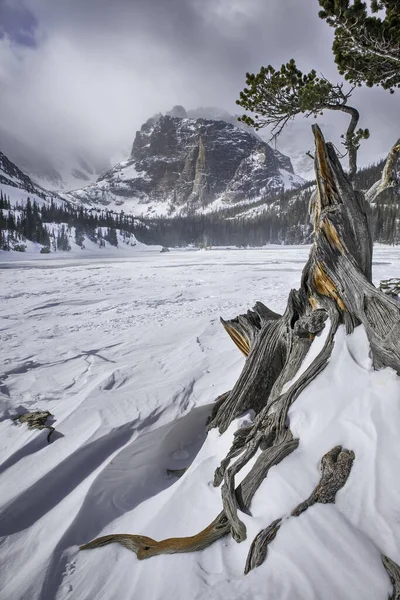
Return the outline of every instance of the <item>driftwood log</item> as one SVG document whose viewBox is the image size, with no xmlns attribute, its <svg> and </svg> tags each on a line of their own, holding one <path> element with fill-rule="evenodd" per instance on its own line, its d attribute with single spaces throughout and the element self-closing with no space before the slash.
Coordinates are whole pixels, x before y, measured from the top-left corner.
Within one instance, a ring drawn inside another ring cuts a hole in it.
<svg viewBox="0 0 400 600">
<path fill-rule="evenodd" d="M 315 143 L 315 168 L 317 187 L 311 206 L 314 229 L 314 240 L 308 261 L 303 270 L 300 289 L 290 292 L 285 312 L 281 316 L 259 303 L 246 314 L 221 323 L 246 358 L 244 368 L 233 389 L 218 398 L 208 426 L 225 432 L 234 419 L 250 408 L 256 413 L 253 423 L 238 430 L 228 453 L 215 472 L 214 486 L 221 485 L 222 509 L 210 525 L 194 536 L 156 541 L 145 536 L 122 534 L 102 536 L 80 547 L 83 551 L 116 542 L 135 552 L 140 560 L 160 554 L 202 550 L 223 536 L 231 534 L 238 543 L 246 538 L 246 528 L 240 517 L 240 512 L 249 512 L 252 498 L 272 467 L 298 448 L 299 440 L 293 438 L 287 412 L 299 395 L 324 369 L 331 355 L 338 326 L 343 323 L 348 334 L 362 323 L 369 340 L 373 364 L 376 369 L 388 366 L 400 373 L 400 305 L 394 299 L 375 288 L 371 280 L 372 260 L 372 243 L 369 204 L 362 193 L 354 190 L 349 179 L 343 171 L 332 144 L 325 142 L 320 129 L 316 124 L 313 128 Z M 350 471 L 353 455 L 347 451 L 338 453 L 333 463 L 331 453 L 324 457 L 325 466 L 334 478 L 324 480 L 324 465 L 320 484 L 307 501 L 295 509 L 293 515 L 299 514 L 315 502 L 333 501 L 337 490 L 344 484 Z M 323 347 L 303 373 L 299 370 L 317 334 L 326 326 L 328 330 Z M 396 145 L 392 150 L 381 182 L 369 196 L 370 202 L 388 185 L 392 185 L 393 161 L 400 147 Z M 281 526 L 278 519 L 253 543 L 266 547 Z M 249 472 L 240 484 L 236 484 L 236 474 L 259 452 L 258 456 Z M 394 597 L 398 599 L 398 572 L 385 557 L 384 564 L 397 586 Z M 251 555 L 246 568 L 251 568 Z M 343 468 L 338 470 L 336 459 Z M 259 564 L 259 554 L 254 563 Z"/>
</svg>

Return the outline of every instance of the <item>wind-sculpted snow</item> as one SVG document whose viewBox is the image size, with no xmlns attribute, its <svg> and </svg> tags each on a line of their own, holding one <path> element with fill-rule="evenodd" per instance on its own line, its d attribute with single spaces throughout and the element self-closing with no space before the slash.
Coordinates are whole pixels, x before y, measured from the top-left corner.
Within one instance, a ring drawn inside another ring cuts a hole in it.
<svg viewBox="0 0 400 600">
<path fill-rule="evenodd" d="M 0 255 L 0 536 L 0 598 L 7 600 L 163 600 L 259 598 L 309 600 L 374 600 L 388 597 L 390 582 L 379 557 L 383 553 L 400 562 L 400 524 L 398 513 L 400 451 L 398 436 L 400 386 L 398 376 L 389 369 L 373 372 L 364 333 L 360 327 L 349 337 L 340 328 L 329 365 L 290 408 L 290 429 L 301 441 L 298 449 L 273 469 L 252 500 L 251 515 L 240 514 L 249 534 L 241 545 L 226 537 L 202 552 L 158 557 L 139 562 L 133 553 L 116 544 L 90 552 L 79 552 L 77 547 L 100 535 L 125 532 L 150 536 L 155 539 L 195 534 L 221 511 L 220 491 L 212 486 L 214 471 L 229 449 L 234 430 L 253 417 L 245 414 L 222 435 L 213 429 L 206 438 L 206 424 L 214 398 L 233 386 L 245 361 L 219 323 L 219 316 L 230 318 L 248 309 L 260 298 L 276 311 L 283 310 L 289 290 L 299 285 L 301 270 L 309 252 L 307 247 L 273 247 L 263 250 L 148 253 L 126 258 L 61 259 L 17 260 Z M 253 537 L 307 498 L 318 482 L 320 456 L 338 444 L 353 450 L 356 456 L 350 477 L 332 505 L 314 505 L 297 518 L 284 521 L 264 563 L 245 577 L 242 570 Z M 394 247 L 375 248 L 374 282 L 399 275 L 400 251 Z M 9 418 L 36 409 L 52 413 L 55 432 L 48 445 L 46 431 L 36 431 Z M 181 478 L 172 472 L 188 468 Z"/>
</svg>

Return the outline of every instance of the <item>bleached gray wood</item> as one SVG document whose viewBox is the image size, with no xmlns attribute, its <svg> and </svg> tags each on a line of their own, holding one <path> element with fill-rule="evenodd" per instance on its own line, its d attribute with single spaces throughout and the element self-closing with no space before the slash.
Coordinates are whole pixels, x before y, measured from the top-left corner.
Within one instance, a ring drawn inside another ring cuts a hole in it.
<svg viewBox="0 0 400 600">
<path fill-rule="evenodd" d="M 248 554 L 245 566 L 244 573 L 247 574 L 253 569 L 261 565 L 266 558 L 269 544 L 274 540 L 283 520 L 281 519 L 277 519 L 271 523 L 268 527 L 260 531 L 253 541 Z"/>
<path fill-rule="evenodd" d="M 333 448 L 321 458 L 321 477 L 319 482 L 309 497 L 309 498 L 302 502 L 291 512 L 290 516 L 294 517 L 298 517 L 309 508 L 317 503 L 334 503 L 337 493 L 345 484 L 349 476 L 355 456 L 354 452 L 344 449 L 339 445 Z M 251 545 L 246 562 L 245 571 L 245 575 L 251 570 L 261 565 L 266 560 L 269 543 L 275 538 L 284 518 L 281 518 L 276 520 L 269 526 L 258 533 Z"/>
<path fill-rule="evenodd" d="M 292 439 L 292 435 L 286 424 L 288 409 L 301 392 L 325 367 L 333 349 L 333 340 L 337 327 L 337 319 L 332 318 L 331 327 L 324 345 L 321 351 L 313 362 L 295 382 L 285 392 L 281 394 L 284 383 L 292 379 L 293 369 L 295 373 L 303 361 L 288 360 L 283 371 L 286 375 L 276 388 L 265 408 L 257 417 L 252 427 L 245 429 L 245 435 L 235 440 L 227 456 L 215 473 L 214 484 L 218 484 L 224 477 L 224 484 L 221 491 L 224 510 L 227 517 L 231 524 L 231 532 L 235 540 L 239 542 L 246 538 L 246 529 L 243 522 L 239 518 L 237 510 L 241 507 L 238 501 L 238 495 L 235 486 L 235 476 L 260 447 L 264 454 L 269 453 L 272 457 L 281 444 Z M 231 458 L 238 456 L 241 450 L 242 454 L 236 462 L 228 469 Z M 294 357 L 299 346 L 294 345 Z M 298 345 L 302 342 L 303 338 L 298 338 Z M 296 358 L 304 358 L 306 352 Z M 245 504 L 245 508 L 249 508 L 249 505 Z"/>
<path fill-rule="evenodd" d="M 400 294 L 400 278 L 391 278 L 386 280 L 382 280 L 379 284 L 378 289 L 388 295 L 394 298 L 398 298 Z"/>
<path fill-rule="evenodd" d="M 393 586 L 393 590 L 392 594 L 388 600 L 400 600 L 400 566 L 388 557 L 382 554 L 382 561 L 385 568 L 390 578 L 391 582 Z"/>
<path fill-rule="evenodd" d="M 350 474 L 355 456 L 354 452 L 342 448 L 342 446 L 338 445 L 324 455 L 321 461 L 321 477 L 319 483 L 308 498 L 297 506 L 291 513 L 292 516 L 298 516 L 310 507 L 317 503 L 327 504 L 328 503 L 334 503 L 337 492 L 344 486 Z"/>
</svg>

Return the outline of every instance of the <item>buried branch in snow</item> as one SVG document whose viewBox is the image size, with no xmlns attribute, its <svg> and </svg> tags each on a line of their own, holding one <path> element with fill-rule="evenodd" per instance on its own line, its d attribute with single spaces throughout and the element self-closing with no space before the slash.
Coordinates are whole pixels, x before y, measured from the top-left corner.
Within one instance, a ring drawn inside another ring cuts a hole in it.
<svg viewBox="0 0 400 600">
<path fill-rule="evenodd" d="M 344 486 L 349 476 L 355 456 L 353 451 L 347 450 L 338 445 L 324 455 L 321 461 L 321 477 L 319 482 L 308 499 L 301 503 L 292 511 L 291 515 L 297 517 L 310 507 L 317 503 L 327 504 L 335 502 L 336 493 Z"/>
<path fill-rule="evenodd" d="M 336 493 L 344 486 L 349 476 L 355 456 L 353 452 L 345 449 L 338 445 L 325 454 L 321 461 L 321 476 L 320 481 L 307 500 L 301 503 L 291 512 L 290 516 L 298 517 L 309 508 L 317 503 L 327 504 L 335 502 Z M 245 568 L 245 574 L 262 564 L 266 557 L 269 543 L 274 539 L 282 523 L 282 518 L 274 521 L 270 526 L 263 530 L 256 536 L 251 545 L 248 555 Z"/>
<path fill-rule="evenodd" d="M 385 568 L 388 574 L 390 579 L 393 586 L 393 592 L 389 600 L 400 600 L 400 567 L 392 560 L 388 557 L 382 554 L 382 561 Z"/>
<path fill-rule="evenodd" d="M 215 472 L 214 486 L 221 485 L 222 511 L 206 528 L 194 536 L 156 541 L 143 535 L 115 534 L 100 537 L 84 545 L 80 549 L 90 549 L 116 542 L 135 552 L 140 560 L 160 554 L 202 550 L 228 533 L 239 543 L 246 538 L 246 528 L 240 517 L 241 512 L 249 512 L 253 497 L 272 466 L 276 465 L 297 448 L 301 440 L 293 438 L 288 417 L 289 408 L 301 393 L 325 368 L 331 355 L 338 326 L 342 323 L 349 334 L 361 323 L 364 327 L 370 344 L 372 361 L 375 368 L 392 367 L 396 372 L 400 372 L 400 305 L 393 299 L 375 288 L 371 281 L 372 259 L 372 240 L 369 218 L 370 208 L 362 193 L 355 191 L 342 169 L 332 144 L 326 143 L 319 127 L 315 125 L 313 129 L 315 141 L 315 163 L 317 193 L 311 207 L 314 226 L 314 241 L 308 261 L 303 270 L 300 290 L 291 290 L 284 315 L 279 315 L 258 302 L 247 314 L 222 323 L 232 339 L 247 358 L 242 372 L 233 389 L 217 398 L 208 428 L 218 428 L 221 433 L 225 432 L 234 419 L 250 408 L 256 413 L 254 421 L 236 432 L 231 448 Z M 352 453 L 336 447 L 323 458 L 321 481 L 309 498 L 291 513 L 296 516 L 316 502 L 333 502 L 337 491 L 346 483 L 354 457 Z M 275 536 L 280 524 L 278 520 L 256 537 L 255 564 L 250 556 L 246 569 L 258 565 L 263 557 L 262 552 Z M 301 368 L 316 336 L 325 326 L 328 331 L 322 348 L 306 368 Z M 258 453 L 257 459 L 241 483 L 236 484 L 236 476 Z M 398 574 L 390 564 L 383 562 L 389 573 Z"/>
<path fill-rule="evenodd" d="M 40 430 L 44 429 L 48 429 L 49 431 L 47 438 L 48 443 L 50 443 L 50 439 L 55 430 L 51 425 L 46 425 L 47 419 L 53 416 L 49 411 L 35 411 L 33 412 L 29 412 L 13 417 L 13 421 L 18 421 L 21 423 L 26 423 L 30 429 L 36 429 Z"/>
</svg>

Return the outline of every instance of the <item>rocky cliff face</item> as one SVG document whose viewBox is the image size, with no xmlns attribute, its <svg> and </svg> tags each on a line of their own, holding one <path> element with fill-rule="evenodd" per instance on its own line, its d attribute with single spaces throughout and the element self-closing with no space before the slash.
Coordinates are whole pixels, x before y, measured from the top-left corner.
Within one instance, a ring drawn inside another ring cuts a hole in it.
<svg viewBox="0 0 400 600">
<path fill-rule="evenodd" d="M 295 175 L 289 158 L 274 150 L 254 134 L 227 121 L 201 118 L 188 118 L 184 107 L 176 107 L 165 116 L 158 115 L 147 121 L 137 133 L 133 144 L 130 159 L 118 164 L 101 177 L 95 184 L 71 193 L 74 199 L 90 204 L 101 204 L 135 214 L 159 215 L 172 214 L 184 214 L 215 210 L 225 206 L 254 200 L 281 190 L 296 187 L 302 184 L 303 180 Z"/>
</svg>

